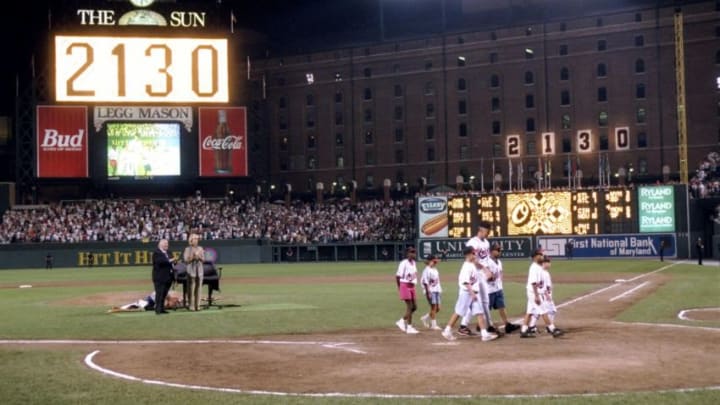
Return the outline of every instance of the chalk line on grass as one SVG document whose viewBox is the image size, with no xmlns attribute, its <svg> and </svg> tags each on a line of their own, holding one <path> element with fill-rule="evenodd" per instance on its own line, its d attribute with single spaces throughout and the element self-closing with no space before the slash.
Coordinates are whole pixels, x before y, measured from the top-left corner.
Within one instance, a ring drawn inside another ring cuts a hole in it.
<svg viewBox="0 0 720 405">
<path fill-rule="evenodd" d="M 720 307 L 707 307 L 705 308 L 692 308 L 683 310 L 679 312 L 677 316 L 680 320 L 689 321 L 698 321 L 700 320 L 689 318 L 687 315 L 688 312 L 696 312 L 694 311 L 703 312 L 720 312 Z"/>
<path fill-rule="evenodd" d="M 622 325 L 636 325 L 650 327 L 678 328 L 685 329 L 695 329 L 699 330 L 716 332 L 720 332 L 720 328 L 688 325 L 675 324 L 657 323 L 631 322 L 612 321 L 613 324 Z"/>
<path fill-rule="evenodd" d="M 643 287 L 650 283 L 649 281 L 645 281 L 637 286 L 618 295 L 610 299 L 609 298 L 609 302 L 613 302 L 619 299 L 629 295 Z"/>
<path fill-rule="evenodd" d="M 220 340 L 214 340 L 210 339 L 202 340 L 74 340 L 70 339 L 50 340 L 41 340 L 22 339 L 18 340 L 0 340 L 0 344 L 42 345 L 47 344 L 75 345 L 94 344 L 125 345 L 140 345 L 144 344 L 148 345 L 163 344 L 196 344 L 200 343 L 227 344 L 241 344 L 250 345 L 254 344 L 265 345 L 290 345 L 317 346 L 345 351 L 357 354 L 367 354 L 367 352 L 347 346 L 356 344 L 351 342 L 300 341 L 264 340 L 232 340 L 228 339 Z"/>
<path fill-rule="evenodd" d="M 577 302 L 611 289 L 625 283 L 632 282 L 644 277 L 663 271 L 667 269 L 676 265 L 678 263 L 672 263 L 650 272 L 641 274 L 628 280 L 621 282 L 615 283 L 606 287 L 593 291 L 589 293 L 560 304 L 555 307 L 559 308 L 565 307 Z"/>
<path fill-rule="evenodd" d="M 388 394 L 367 392 L 355 393 L 330 392 L 326 393 L 294 393 L 277 391 L 255 390 L 246 390 L 237 388 L 217 387 L 176 383 L 146 379 L 118 372 L 101 366 L 94 362 L 94 357 L 101 352 L 96 350 L 85 356 L 84 363 L 90 368 L 102 374 L 129 381 L 138 382 L 151 385 L 197 390 L 250 395 L 261 395 L 287 397 L 332 398 L 375 398 L 398 399 L 460 399 L 483 398 L 505 398 L 509 399 L 518 398 L 561 398 L 614 396 L 631 394 L 664 393 L 683 393 L 710 390 L 720 390 L 720 386 L 715 386 L 695 388 L 685 388 L 655 391 L 639 392 L 580 393 L 576 394 L 512 394 L 496 395 L 418 394 Z"/>
</svg>

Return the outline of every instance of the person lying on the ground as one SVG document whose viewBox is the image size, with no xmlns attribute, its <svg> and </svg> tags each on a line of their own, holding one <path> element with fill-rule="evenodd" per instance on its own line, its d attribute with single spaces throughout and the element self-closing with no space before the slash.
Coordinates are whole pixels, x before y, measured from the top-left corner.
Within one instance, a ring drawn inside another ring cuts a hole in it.
<svg viewBox="0 0 720 405">
<path fill-rule="evenodd" d="M 131 312 L 152 311 L 155 307 L 155 291 L 145 297 L 134 302 L 120 306 L 114 306 L 108 311 L 109 313 L 122 312 Z M 170 292 L 166 298 L 165 303 L 165 309 L 173 309 L 181 307 L 181 300 L 174 292 Z"/>
</svg>

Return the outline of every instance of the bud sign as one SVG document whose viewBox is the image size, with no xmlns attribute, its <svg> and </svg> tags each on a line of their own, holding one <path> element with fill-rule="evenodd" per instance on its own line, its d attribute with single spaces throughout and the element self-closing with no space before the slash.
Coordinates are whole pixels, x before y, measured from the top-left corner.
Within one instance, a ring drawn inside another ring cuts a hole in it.
<svg viewBox="0 0 720 405">
<path fill-rule="evenodd" d="M 88 120 L 86 107 L 64 106 L 37 106 L 36 117 L 37 121 L 36 130 L 36 148 L 37 178 L 88 178 Z"/>
<path fill-rule="evenodd" d="M 245 107 L 200 107 L 198 115 L 199 139 L 199 177 L 235 177 L 248 175 L 247 150 L 247 120 Z"/>
</svg>

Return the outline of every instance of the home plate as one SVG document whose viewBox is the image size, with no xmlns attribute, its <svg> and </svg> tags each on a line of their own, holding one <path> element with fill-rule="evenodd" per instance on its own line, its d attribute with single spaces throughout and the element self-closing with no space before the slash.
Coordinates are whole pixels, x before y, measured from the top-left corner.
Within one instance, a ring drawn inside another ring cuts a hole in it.
<svg viewBox="0 0 720 405">
<path fill-rule="evenodd" d="M 460 344 L 457 342 L 435 342 L 437 343 L 432 343 L 432 345 L 439 346 L 455 346 Z"/>
</svg>

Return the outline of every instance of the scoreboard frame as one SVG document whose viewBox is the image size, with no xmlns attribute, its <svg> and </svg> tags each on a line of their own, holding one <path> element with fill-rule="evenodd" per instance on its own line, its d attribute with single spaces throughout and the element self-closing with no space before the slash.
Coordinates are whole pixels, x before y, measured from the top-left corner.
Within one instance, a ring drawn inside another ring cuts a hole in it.
<svg viewBox="0 0 720 405">
<path fill-rule="evenodd" d="M 501 193 L 471 193 L 451 195 L 447 196 L 448 216 L 448 238 L 468 238 L 474 236 L 481 221 L 485 221 L 491 224 L 490 237 L 509 236 L 555 235 L 595 235 L 617 233 L 636 233 L 638 228 L 637 195 L 634 189 L 622 188 L 532 191 Z"/>
</svg>

